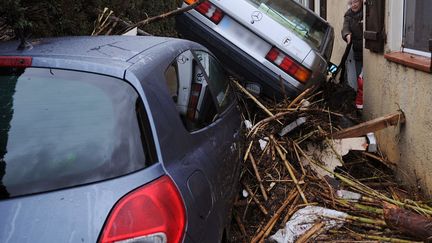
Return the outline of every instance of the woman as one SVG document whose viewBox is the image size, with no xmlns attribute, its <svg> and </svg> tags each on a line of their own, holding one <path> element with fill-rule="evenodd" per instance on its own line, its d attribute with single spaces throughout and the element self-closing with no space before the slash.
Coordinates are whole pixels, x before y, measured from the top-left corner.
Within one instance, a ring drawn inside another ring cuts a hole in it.
<svg viewBox="0 0 432 243">
<path fill-rule="evenodd" d="M 351 7 L 347 11 L 344 16 L 344 21 L 342 31 L 341 30 L 342 37 L 348 44 L 352 42 L 353 46 L 354 55 L 354 59 L 356 63 L 356 68 L 357 78 L 360 74 L 362 69 L 363 59 L 363 0 L 351 0 Z"/>
</svg>

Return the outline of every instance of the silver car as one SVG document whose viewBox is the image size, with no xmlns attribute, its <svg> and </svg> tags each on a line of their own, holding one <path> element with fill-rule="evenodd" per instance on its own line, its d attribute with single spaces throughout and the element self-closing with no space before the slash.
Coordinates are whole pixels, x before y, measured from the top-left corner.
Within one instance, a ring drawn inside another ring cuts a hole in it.
<svg viewBox="0 0 432 243">
<path fill-rule="evenodd" d="M 231 220 L 231 209 L 236 195 L 240 168 L 240 133 L 241 119 L 234 94 L 220 64 L 206 48 L 190 41 L 160 37 L 112 36 L 43 38 L 31 42 L 32 48 L 17 51 L 18 41 L 0 43 L 0 243 L 117 242 L 140 243 L 219 242 L 226 237 Z"/>
<path fill-rule="evenodd" d="M 323 81 L 327 73 L 327 68 L 333 46 L 334 30 L 327 22 L 310 10 L 291 0 L 210 0 L 202 3 L 195 8 L 177 17 L 176 21 L 177 29 L 183 37 L 197 41 L 213 51 L 225 65 L 230 72 L 240 77 L 249 88 L 257 92 L 262 92 L 268 96 L 280 97 L 284 93 L 289 96 L 296 95 L 310 85 Z M 185 0 L 183 6 L 193 4 L 197 0 Z"/>
</svg>

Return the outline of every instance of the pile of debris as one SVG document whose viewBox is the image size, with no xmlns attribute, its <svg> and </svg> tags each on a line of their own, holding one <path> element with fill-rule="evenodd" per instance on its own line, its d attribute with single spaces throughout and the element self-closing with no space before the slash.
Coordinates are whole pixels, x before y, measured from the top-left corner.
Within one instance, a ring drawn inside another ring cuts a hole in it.
<svg viewBox="0 0 432 243">
<path fill-rule="evenodd" d="M 334 85 L 321 89 L 308 89 L 292 101 L 286 99 L 279 103 L 272 101 L 256 99 L 235 81 L 234 82 L 242 94 L 243 114 L 246 133 L 245 149 L 240 180 L 242 194 L 237 197 L 234 206 L 230 242 L 381 242 L 417 242 L 432 239 L 432 208 L 417 195 L 413 195 L 401 188 L 391 172 L 395 165 L 386 160 L 379 152 L 373 132 L 392 126 L 398 126 L 404 123 L 404 117 L 402 112 L 355 125 L 357 122 L 354 101 L 337 95 L 341 103 L 332 109 L 328 109 L 332 94 L 338 93 Z"/>
</svg>

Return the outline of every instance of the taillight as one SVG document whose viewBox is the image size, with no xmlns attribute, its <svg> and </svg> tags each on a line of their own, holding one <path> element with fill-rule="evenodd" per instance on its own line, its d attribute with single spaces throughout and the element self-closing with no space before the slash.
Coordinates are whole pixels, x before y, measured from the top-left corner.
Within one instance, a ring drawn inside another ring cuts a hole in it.
<svg viewBox="0 0 432 243">
<path fill-rule="evenodd" d="M 100 240 L 101 243 L 116 242 L 161 242 L 176 243 L 182 241 L 186 224 L 185 208 L 180 195 L 176 187 L 172 181 L 168 176 L 164 176 L 151 183 L 135 190 L 128 194 L 117 203 L 110 214 L 102 232 Z"/>
<path fill-rule="evenodd" d="M 32 58 L 31 57 L 15 56 L 0 56 L 0 67 L 10 67 L 23 68 L 31 66 L 32 62 Z"/>
<path fill-rule="evenodd" d="M 224 15 L 223 11 L 218 8 L 214 5 L 207 1 L 205 1 L 197 6 L 195 9 L 200 13 L 205 16 L 209 19 L 214 23 L 217 24 L 221 21 L 224 16 Z M 189 5 L 194 3 L 198 0 L 185 0 L 185 3 L 189 4 Z"/>
<path fill-rule="evenodd" d="M 278 49 L 274 47 L 267 53 L 266 58 L 268 60 L 277 66 L 285 72 L 293 77 L 297 80 L 303 83 L 305 83 L 309 80 L 311 73 L 311 71 L 310 71 L 299 64 L 297 62 L 287 55 L 283 53 Z"/>
</svg>

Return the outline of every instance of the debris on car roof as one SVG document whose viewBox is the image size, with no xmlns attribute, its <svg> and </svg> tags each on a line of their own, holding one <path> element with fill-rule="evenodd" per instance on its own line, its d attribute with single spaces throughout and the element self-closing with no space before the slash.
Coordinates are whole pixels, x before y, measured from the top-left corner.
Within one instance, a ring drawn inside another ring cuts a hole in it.
<svg viewBox="0 0 432 243">
<path fill-rule="evenodd" d="M 12 40 L 15 36 L 15 34 L 13 28 L 10 26 L 4 21 L 0 18 L 0 41 L 5 41 Z"/>
<path fill-rule="evenodd" d="M 243 167 L 240 178 L 242 187 L 247 193 L 243 195 L 238 195 L 233 213 L 231 242 L 324 242 L 336 240 L 363 242 L 417 242 L 427 240 L 431 235 L 431 225 L 432 208 L 418 195 L 402 187 L 396 180 L 391 169 L 395 166 L 382 156 L 374 139 L 368 139 L 367 135 L 390 126 L 398 127 L 405 122 L 403 113 L 399 111 L 394 114 L 362 123 L 355 107 L 355 95 L 339 96 L 345 87 L 326 82 L 323 87 L 307 90 L 292 100 L 285 99 L 278 103 L 268 99 L 255 98 L 245 90 L 240 88 L 243 111 L 244 124 L 250 124 L 245 130 L 245 153 L 243 157 Z M 340 101 L 334 103 L 335 94 Z M 419 222 L 415 226 L 406 222 Z"/>
<path fill-rule="evenodd" d="M 106 7 L 99 14 L 95 21 L 95 25 L 91 35 L 102 35 L 125 34 L 136 28 L 137 35 L 149 36 L 147 35 L 153 35 L 139 28 L 145 26 L 151 23 L 166 19 L 182 13 L 187 11 L 195 7 L 205 0 L 199 0 L 189 6 L 169 11 L 156 16 L 150 17 L 136 23 L 117 17 L 112 10 Z"/>
</svg>

